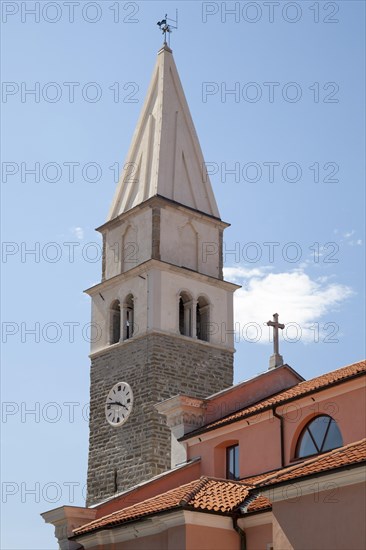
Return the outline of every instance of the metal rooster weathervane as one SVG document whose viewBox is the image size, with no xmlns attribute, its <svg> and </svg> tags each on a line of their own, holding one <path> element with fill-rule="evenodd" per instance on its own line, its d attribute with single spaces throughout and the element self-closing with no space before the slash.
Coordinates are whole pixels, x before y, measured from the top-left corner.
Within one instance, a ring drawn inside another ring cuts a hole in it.
<svg viewBox="0 0 366 550">
<path fill-rule="evenodd" d="M 176 10 L 176 20 L 171 19 L 167 17 L 167 14 L 165 14 L 165 18 L 160 21 L 156 22 L 162 32 L 164 36 L 164 44 L 167 44 L 167 34 L 168 36 L 168 45 L 170 48 L 170 34 L 172 31 L 172 29 L 178 29 L 178 10 Z"/>
</svg>

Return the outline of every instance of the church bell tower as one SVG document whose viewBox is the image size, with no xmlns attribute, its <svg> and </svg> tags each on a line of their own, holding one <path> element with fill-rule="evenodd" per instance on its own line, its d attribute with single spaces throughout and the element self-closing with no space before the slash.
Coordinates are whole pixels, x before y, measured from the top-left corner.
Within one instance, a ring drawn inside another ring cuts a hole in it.
<svg viewBox="0 0 366 550">
<path fill-rule="evenodd" d="M 178 394 L 187 394 L 201 398 L 222 390 L 233 384 L 233 293 L 237 286 L 223 280 L 222 247 L 223 231 L 228 225 L 221 220 L 209 179 L 205 171 L 203 156 L 170 48 L 165 43 L 158 55 L 152 78 L 124 167 L 106 223 L 98 229 L 103 237 L 102 282 L 87 290 L 92 300 L 92 321 L 97 328 L 98 335 L 91 347 L 90 432 L 87 492 L 87 506 L 93 505 L 169 469 L 171 465 L 171 432 L 155 408 L 156 403 Z"/>
</svg>

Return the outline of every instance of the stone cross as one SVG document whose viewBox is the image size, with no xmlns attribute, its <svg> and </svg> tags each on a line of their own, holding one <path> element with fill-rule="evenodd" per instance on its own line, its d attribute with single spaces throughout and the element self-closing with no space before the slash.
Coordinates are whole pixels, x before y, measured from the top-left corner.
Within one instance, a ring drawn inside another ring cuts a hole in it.
<svg viewBox="0 0 366 550">
<path fill-rule="evenodd" d="M 274 353 L 270 358 L 269 365 L 269 370 L 283 365 L 283 357 L 279 353 L 279 329 L 284 329 L 285 325 L 278 322 L 278 317 L 280 316 L 276 312 L 273 316 L 273 321 L 267 321 L 267 326 L 273 327 L 273 331 Z"/>
</svg>

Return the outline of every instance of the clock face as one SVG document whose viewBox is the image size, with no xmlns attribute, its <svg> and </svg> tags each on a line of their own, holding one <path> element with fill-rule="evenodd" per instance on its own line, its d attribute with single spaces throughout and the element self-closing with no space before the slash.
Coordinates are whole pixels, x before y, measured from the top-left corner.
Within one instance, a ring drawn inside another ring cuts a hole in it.
<svg viewBox="0 0 366 550">
<path fill-rule="evenodd" d="M 126 382 L 119 382 L 113 386 L 108 395 L 106 400 L 105 409 L 106 418 L 109 424 L 115 427 L 120 426 L 126 422 L 132 410 L 133 402 L 133 396 L 131 388 Z"/>
</svg>

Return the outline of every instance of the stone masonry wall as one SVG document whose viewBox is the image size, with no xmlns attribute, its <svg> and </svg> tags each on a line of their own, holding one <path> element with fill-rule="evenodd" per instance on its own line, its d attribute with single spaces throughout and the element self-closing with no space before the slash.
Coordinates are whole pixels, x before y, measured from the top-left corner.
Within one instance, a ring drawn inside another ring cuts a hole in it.
<svg viewBox="0 0 366 550">
<path fill-rule="evenodd" d="M 92 359 L 91 370 L 89 457 L 87 488 L 87 506 L 94 504 L 134 485 L 150 478 L 170 468 L 170 430 L 165 424 L 165 419 L 154 409 L 154 404 L 178 394 L 186 394 L 202 398 L 228 387 L 233 384 L 233 353 L 217 349 L 194 340 L 159 334 L 150 335 L 129 340 L 123 344 L 112 346 Z M 113 385 L 121 380 L 130 384 L 134 397 L 133 410 L 126 423 L 121 427 L 116 428 L 109 425 L 106 420 L 104 407 L 107 394 Z"/>
</svg>

